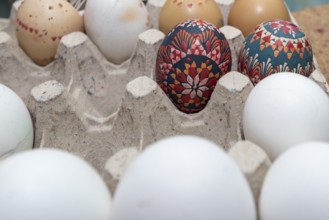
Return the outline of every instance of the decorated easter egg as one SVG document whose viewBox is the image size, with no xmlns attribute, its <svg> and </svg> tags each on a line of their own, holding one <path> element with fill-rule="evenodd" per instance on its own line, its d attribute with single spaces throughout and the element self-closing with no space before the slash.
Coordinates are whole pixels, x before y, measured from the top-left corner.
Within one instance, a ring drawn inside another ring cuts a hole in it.
<svg viewBox="0 0 329 220">
<path fill-rule="evenodd" d="M 16 34 L 18 42 L 21 47 L 26 53 L 36 64 L 44 66 L 53 61 L 60 41 L 63 36 L 72 32 L 84 30 L 83 19 L 81 15 L 78 12 L 71 4 L 64 0 L 24 0 L 19 8 L 17 12 L 16 25 Z"/>
<path fill-rule="evenodd" d="M 111 195 L 104 181 L 94 168 L 79 157 L 63 151 L 51 149 L 40 149 L 27 151 L 13 155 L 0 162 L 0 219 L 7 220 L 20 220 L 24 219 L 35 220 L 109 220 L 111 212 Z"/>
<path fill-rule="evenodd" d="M 84 17 L 86 30 L 87 34 L 106 58 L 109 61 L 115 64 L 119 64 L 129 59 L 132 54 L 138 39 L 138 35 L 150 27 L 150 19 L 144 3 L 140 0 L 88 0 L 86 4 Z"/>
<path fill-rule="evenodd" d="M 228 20 L 228 24 L 241 30 L 244 36 L 248 35 L 253 31 L 255 27 L 264 22 L 276 19 L 290 21 L 290 16 L 287 8 L 283 0 L 235 0 L 229 12 Z"/>
<path fill-rule="evenodd" d="M 228 42 L 225 37 L 214 25 L 203 20 L 188 20 L 176 26 L 165 38 L 157 53 L 156 68 L 156 81 L 178 109 L 186 113 L 195 113 L 201 111 L 206 105 L 209 100 L 219 78 L 230 71 L 232 60 L 231 53 Z"/>
<path fill-rule="evenodd" d="M 219 7 L 214 0 L 167 0 L 161 10 L 159 17 L 159 30 L 167 34 L 173 28 L 178 24 L 183 22 L 189 19 L 202 19 L 207 21 L 213 24 L 218 28 L 223 26 L 223 17 L 221 11 Z"/>
<path fill-rule="evenodd" d="M 179 136 L 163 139 L 147 147 L 128 167 L 119 183 L 114 197 L 112 209 L 112 220 L 227 220 L 256 220 L 256 210 L 252 194 L 246 179 L 236 164 L 221 147 L 209 141 L 198 137 L 186 136 Z"/>
<path fill-rule="evenodd" d="M 252 82 L 255 84 L 267 76 L 279 72 L 291 72 L 298 73 L 307 77 L 314 71 L 313 56 L 312 48 L 309 40 L 301 30 L 300 28 L 293 23 L 281 20 L 274 20 L 272 21 L 265 22 L 255 28 L 255 29 L 251 34 L 247 36 L 244 42 L 243 47 L 239 55 L 238 62 L 238 71 L 246 75 L 248 75 Z"/>
<path fill-rule="evenodd" d="M 33 136 L 34 138 L 33 126 L 30 114 L 26 106 L 20 97 L 16 93 L 6 86 L 0 83 L 0 159 L 11 155 L 17 152 L 32 149 L 33 145 Z"/>
</svg>

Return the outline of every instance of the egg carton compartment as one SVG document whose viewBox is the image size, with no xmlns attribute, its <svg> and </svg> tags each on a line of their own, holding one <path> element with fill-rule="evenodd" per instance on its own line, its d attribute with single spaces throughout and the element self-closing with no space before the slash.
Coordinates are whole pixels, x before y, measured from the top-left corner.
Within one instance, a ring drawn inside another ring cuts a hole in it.
<svg viewBox="0 0 329 220">
<path fill-rule="evenodd" d="M 36 66 L 18 45 L 15 36 L 15 15 L 20 1 L 14 3 L 9 20 L 0 21 L 0 82 L 10 87 L 23 99 L 31 113 L 34 122 L 35 134 L 34 148 L 50 147 L 63 149 L 80 156 L 93 165 L 102 175 L 112 192 L 129 162 L 148 145 L 164 137 L 181 134 L 197 135 L 208 139 L 225 148 L 236 161 L 247 178 L 257 201 L 260 187 L 265 174 L 270 165 L 268 157 L 260 148 L 249 142 L 243 141 L 242 120 L 242 112 L 245 101 L 253 86 L 248 77 L 237 72 L 237 55 L 244 39 L 239 29 L 226 25 L 228 12 L 233 1 L 222 0 L 217 2 L 221 7 L 224 18 L 225 26 L 221 28 L 229 42 L 232 53 L 232 71 L 220 78 L 210 100 L 204 110 L 195 114 L 186 114 L 178 111 L 154 80 L 154 69 L 157 51 L 165 35 L 157 29 L 157 19 L 164 1 L 152 0 L 146 4 L 153 21 L 154 28 L 141 33 L 134 52 L 129 60 L 120 65 L 115 65 L 107 61 L 85 33 L 75 32 L 63 37 L 58 48 L 55 61 L 45 67 Z M 310 76 L 329 94 L 328 85 L 317 64 L 316 69 Z"/>
<path fill-rule="evenodd" d="M 108 175 L 104 170 L 104 165 L 109 157 L 118 151 L 127 147 L 135 146 L 140 150 L 155 141 L 170 135 L 183 134 L 192 134 L 205 137 L 227 148 L 242 139 L 241 120 L 242 107 L 245 99 L 253 87 L 248 78 L 237 72 L 231 72 L 221 78 L 206 108 L 200 113 L 191 115 L 180 112 L 172 103 L 153 79 L 153 65 L 146 69 L 142 68 L 138 71 L 145 76 L 138 76 L 134 70 L 134 78 L 128 82 L 129 71 L 125 74 L 114 75 L 110 77 L 101 72 L 95 72 L 89 69 L 96 68 L 93 64 L 95 54 L 88 55 L 87 61 L 79 62 L 73 61 L 68 57 L 76 57 L 87 50 L 84 46 L 94 47 L 86 36 L 81 33 L 73 33 L 63 38 L 62 42 L 59 47 L 59 55 L 57 60 L 64 60 L 71 63 L 75 62 L 83 64 L 88 63 L 83 69 L 76 70 L 77 66 L 66 76 L 67 72 L 57 76 L 57 80 L 49 80 L 34 87 L 31 91 L 32 96 L 28 101 L 28 105 L 35 121 L 35 147 L 45 147 L 50 146 L 67 150 L 81 156 L 103 172 L 103 176 Z M 143 47 L 138 46 L 130 64 L 136 70 L 145 61 L 145 57 L 141 55 L 140 50 L 144 51 L 146 47 L 145 41 L 141 40 L 137 43 Z M 102 87 L 109 86 L 105 94 L 118 93 L 110 96 L 108 100 L 100 100 L 96 93 Z M 72 48 L 65 42 L 77 42 L 69 40 L 74 37 L 82 37 L 85 41 L 78 47 Z M 141 38 L 146 34 L 150 37 L 150 32 L 162 37 L 161 33 L 153 29 L 141 34 Z M 69 55 L 65 58 L 61 58 L 60 54 Z M 155 65 L 155 59 L 151 62 Z M 151 54 L 156 54 L 155 50 Z M 94 73 L 91 77 L 90 72 Z"/>
</svg>

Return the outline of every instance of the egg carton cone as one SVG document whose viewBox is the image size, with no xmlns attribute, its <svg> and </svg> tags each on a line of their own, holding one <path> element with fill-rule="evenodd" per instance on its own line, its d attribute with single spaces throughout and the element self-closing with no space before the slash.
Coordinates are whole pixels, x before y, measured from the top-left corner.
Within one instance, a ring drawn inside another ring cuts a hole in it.
<svg viewBox="0 0 329 220">
<path fill-rule="evenodd" d="M 0 82 L 10 87 L 23 99 L 31 113 L 33 119 L 35 131 L 34 148 L 45 148 L 49 147 L 62 149 L 73 153 L 83 158 L 94 166 L 103 177 L 113 193 L 123 172 L 131 160 L 150 144 L 167 136 L 180 135 L 196 135 L 210 140 L 223 147 L 236 160 L 249 182 L 256 199 L 264 176 L 270 165 L 267 155 L 257 146 L 244 140 L 242 128 L 242 112 L 245 101 L 253 86 L 248 77 L 237 72 L 237 56 L 244 39 L 240 30 L 226 25 L 220 29 L 229 41 L 233 62 L 232 71 L 220 78 L 210 100 L 204 110 L 195 114 L 186 114 L 179 111 L 160 88 L 154 80 L 154 70 L 157 51 L 165 36 L 161 31 L 157 30 L 157 19 L 164 1 L 150 0 L 147 5 L 153 21 L 153 28 L 140 34 L 135 50 L 130 59 L 120 65 L 115 65 L 107 61 L 86 34 L 79 32 L 68 34 L 61 39 L 54 62 L 45 67 L 41 67 L 33 63 L 18 45 L 15 35 L 15 17 L 20 1 L 15 2 L 9 19 L 0 21 Z M 328 85 L 318 66 L 311 76 L 328 94 Z M 227 20 L 228 12 L 233 2 L 222 0 L 217 2 L 221 7 L 225 23 Z"/>
<path fill-rule="evenodd" d="M 0 31 L 1 31 L 7 27 L 9 23 L 8 19 L 0 18 Z"/>
</svg>

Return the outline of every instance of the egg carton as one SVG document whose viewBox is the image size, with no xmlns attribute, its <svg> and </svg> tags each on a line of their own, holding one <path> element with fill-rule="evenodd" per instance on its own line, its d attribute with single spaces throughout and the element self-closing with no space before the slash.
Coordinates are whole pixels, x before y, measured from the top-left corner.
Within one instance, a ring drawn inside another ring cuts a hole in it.
<svg viewBox="0 0 329 220">
<path fill-rule="evenodd" d="M 257 146 L 244 140 L 242 125 L 242 112 L 245 101 L 253 86 L 249 79 L 237 71 L 237 55 L 244 39 L 240 30 L 227 25 L 228 12 L 234 0 L 216 0 L 222 10 L 225 26 L 221 28 L 229 42 L 232 53 L 233 64 L 232 71 L 220 78 L 210 100 L 204 110 L 195 114 L 187 114 L 179 112 L 153 79 L 157 51 L 165 35 L 157 29 L 157 19 L 165 0 L 151 0 L 146 4 L 153 21 L 153 28 L 140 34 L 135 50 L 130 59 L 120 65 L 115 65 L 107 61 L 90 39 L 83 33 L 77 32 L 66 35 L 61 40 L 57 52 L 55 61 L 45 67 L 41 67 L 34 64 L 18 45 L 15 35 L 15 16 L 21 1 L 14 2 L 10 18 L 0 21 L 0 82 L 10 87 L 23 99 L 32 115 L 35 131 L 34 148 L 52 147 L 66 150 L 80 156 L 93 165 L 103 177 L 109 188 L 113 192 L 125 168 L 133 158 L 147 146 L 164 137 L 175 135 L 197 135 L 208 139 L 223 147 L 236 161 L 247 178 L 257 201 L 259 190 L 264 176 L 271 163 L 266 154 Z M 309 76 L 316 82 L 329 94 L 329 87 L 316 62 L 316 70 Z"/>
</svg>

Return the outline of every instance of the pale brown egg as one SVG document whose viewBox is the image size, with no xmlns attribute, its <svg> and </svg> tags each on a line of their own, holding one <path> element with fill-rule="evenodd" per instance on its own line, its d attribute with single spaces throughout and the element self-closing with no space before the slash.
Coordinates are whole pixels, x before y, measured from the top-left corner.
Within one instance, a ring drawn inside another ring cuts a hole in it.
<svg viewBox="0 0 329 220">
<path fill-rule="evenodd" d="M 167 0 L 164 5 L 160 13 L 159 18 L 159 30 L 166 34 L 178 24 L 183 22 L 189 19 L 202 19 L 208 21 L 214 25 L 218 28 L 223 26 L 223 17 L 221 11 L 219 7 L 214 0 Z"/>
<path fill-rule="evenodd" d="M 16 20 L 16 34 L 19 45 L 34 62 L 39 65 L 44 66 L 53 61 L 60 41 L 63 36 L 72 32 L 84 30 L 83 18 L 71 4 L 64 0 L 25 0 L 18 9 Z"/>
<path fill-rule="evenodd" d="M 290 21 L 290 16 L 288 10 L 286 6 L 282 0 L 236 0 L 232 6 L 229 15 L 228 20 L 228 24 L 241 30 L 244 36 L 246 36 L 253 31 L 255 27 L 264 22 L 277 19 L 288 21 Z"/>
</svg>

